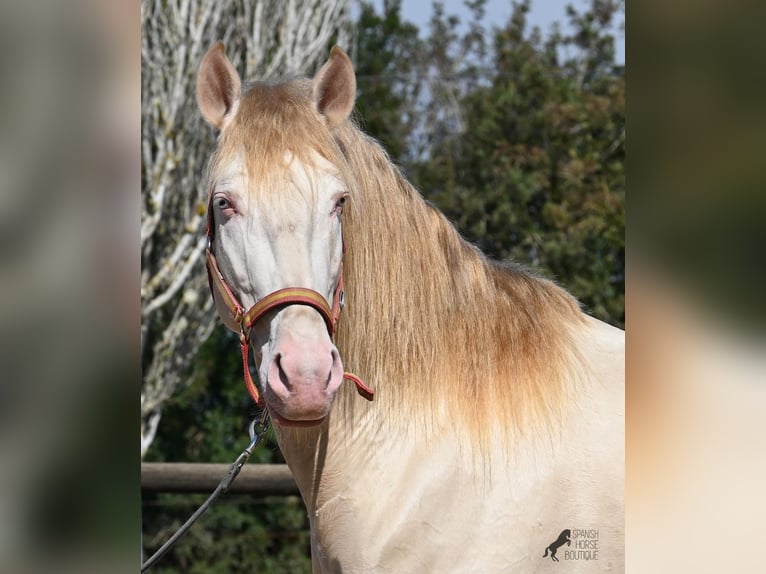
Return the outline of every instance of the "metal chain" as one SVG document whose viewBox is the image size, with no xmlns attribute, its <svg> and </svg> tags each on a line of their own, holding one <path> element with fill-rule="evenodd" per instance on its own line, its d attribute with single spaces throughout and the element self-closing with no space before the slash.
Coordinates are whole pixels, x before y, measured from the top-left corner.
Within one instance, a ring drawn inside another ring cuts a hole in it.
<svg viewBox="0 0 766 574">
<path fill-rule="evenodd" d="M 249 426 L 249 433 L 251 441 L 247 448 L 242 452 L 228 470 L 226 474 L 211 495 L 169 539 L 147 560 L 141 565 L 141 574 L 147 572 L 186 532 L 220 495 L 227 491 L 251 455 L 256 446 L 262 441 L 269 427 L 268 411 L 264 409 L 260 419 L 254 419 Z"/>
</svg>

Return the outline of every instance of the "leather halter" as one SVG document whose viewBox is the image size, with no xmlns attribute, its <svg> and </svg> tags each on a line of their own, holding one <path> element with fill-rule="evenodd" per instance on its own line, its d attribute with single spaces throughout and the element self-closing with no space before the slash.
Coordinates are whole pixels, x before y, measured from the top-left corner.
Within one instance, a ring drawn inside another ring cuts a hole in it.
<svg viewBox="0 0 766 574">
<path fill-rule="evenodd" d="M 206 263 L 209 284 L 213 300 L 222 303 L 233 322 L 239 325 L 240 344 L 243 361 L 245 384 L 250 395 L 259 406 L 263 406 L 263 399 L 250 373 L 249 362 L 250 332 L 254 325 L 268 312 L 291 305 L 302 305 L 311 307 L 322 316 L 330 336 L 333 336 L 344 302 L 343 279 L 343 265 L 341 260 L 338 283 L 334 292 L 332 309 L 321 294 L 311 289 L 300 287 L 290 287 L 277 290 L 262 298 L 246 311 L 222 276 L 212 249 L 214 238 L 214 223 L 212 213 L 212 193 L 208 207 Z M 367 400 L 373 400 L 374 391 L 366 385 L 355 375 L 345 372 L 342 378 L 352 381 L 356 386 L 358 393 Z"/>
</svg>

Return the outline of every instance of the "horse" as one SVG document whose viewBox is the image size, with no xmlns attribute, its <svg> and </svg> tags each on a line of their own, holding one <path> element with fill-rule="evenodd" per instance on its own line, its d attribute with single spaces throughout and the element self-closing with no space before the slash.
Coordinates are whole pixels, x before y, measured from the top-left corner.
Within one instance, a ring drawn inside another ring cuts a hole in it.
<svg viewBox="0 0 766 574">
<path fill-rule="evenodd" d="M 196 96 L 201 116 L 219 134 L 205 174 L 208 190 L 208 268 L 216 309 L 226 327 L 240 334 L 248 390 L 270 415 L 276 438 L 306 505 L 310 527 L 312 568 L 314 573 L 417 572 L 536 572 L 550 566 L 538 552 L 563 525 L 599 529 L 598 561 L 572 562 L 570 572 L 616 571 L 623 569 L 624 393 L 624 332 L 585 314 L 576 300 L 561 287 L 514 264 L 494 262 L 461 237 L 457 229 L 407 181 L 378 142 L 361 131 L 352 116 L 357 90 L 352 60 L 337 45 L 314 77 L 243 84 L 220 41 L 209 50 L 199 65 Z M 248 353 L 254 353 L 258 384 L 249 379 Z"/>
<path fill-rule="evenodd" d="M 564 529 L 557 538 L 556 540 L 546 547 L 543 557 L 547 557 L 549 552 L 552 561 L 560 561 L 556 556 L 557 551 L 560 546 L 567 544 L 567 546 L 571 546 L 571 529 Z"/>
</svg>

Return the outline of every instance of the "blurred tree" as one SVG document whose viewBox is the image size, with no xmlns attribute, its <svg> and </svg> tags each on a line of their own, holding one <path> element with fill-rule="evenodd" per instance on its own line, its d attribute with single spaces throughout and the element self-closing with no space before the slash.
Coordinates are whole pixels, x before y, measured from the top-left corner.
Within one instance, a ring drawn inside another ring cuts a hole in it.
<svg viewBox="0 0 766 574">
<path fill-rule="evenodd" d="M 614 40 L 609 28 L 620 3 L 595 0 L 589 10 L 582 14 L 568 8 L 571 33 L 565 36 L 557 27 L 545 42 L 538 29 L 526 30 L 530 1 L 515 4 L 509 23 L 494 32 L 491 60 L 487 65 L 483 51 L 461 61 L 471 63 L 469 68 L 454 59 L 452 69 L 440 72 L 446 77 L 458 78 L 485 73 L 487 82 L 459 83 L 461 124 L 432 132 L 428 156 L 411 169 L 426 196 L 439 205 L 469 239 L 491 256 L 526 263 L 557 280 L 576 295 L 590 314 L 619 326 L 624 325 L 624 125 L 625 85 L 623 72 L 614 64 Z M 437 13 L 432 24 L 432 36 L 451 38 L 457 24 Z M 430 46 L 443 51 L 448 43 L 434 40 Z M 429 104 L 439 109 L 441 103 L 437 98 Z"/>
<path fill-rule="evenodd" d="M 353 54 L 358 88 L 358 96 L 355 116 L 364 130 L 377 138 L 395 161 L 405 163 L 413 159 L 410 141 L 417 122 L 417 109 L 415 105 L 421 95 L 421 83 L 417 80 L 419 56 L 423 45 L 418 36 L 418 28 L 410 23 L 403 22 L 401 18 L 401 0 L 386 0 L 383 4 L 382 13 L 378 14 L 372 2 L 361 1 L 360 14 L 356 24 L 356 43 Z"/>
</svg>

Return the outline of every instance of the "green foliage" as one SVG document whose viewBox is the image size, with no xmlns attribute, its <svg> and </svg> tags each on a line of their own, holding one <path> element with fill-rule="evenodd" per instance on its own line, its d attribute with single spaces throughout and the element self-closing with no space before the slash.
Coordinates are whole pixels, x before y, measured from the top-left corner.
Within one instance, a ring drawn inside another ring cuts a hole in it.
<svg viewBox="0 0 766 574">
<path fill-rule="evenodd" d="M 401 0 L 387 0 L 384 4 L 383 13 L 378 16 L 372 3 L 361 1 L 361 13 L 356 24 L 357 40 L 355 69 L 359 87 L 356 108 L 356 115 L 364 130 L 375 135 L 394 159 L 402 161 L 412 156 L 407 144 L 414 128 L 413 105 L 420 95 L 420 83 L 414 80 L 417 72 L 415 55 L 419 52 L 421 43 L 418 37 L 418 30 L 414 25 L 402 21 L 400 16 Z"/>
<path fill-rule="evenodd" d="M 606 28 L 618 7 L 613 3 L 594 1 L 594 10 L 580 15 L 570 6 L 571 35 L 564 36 L 558 30 L 544 42 L 538 30 L 527 31 L 526 17 L 531 2 L 516 4 L 508 24 L 494 32 L 491 60 L 485 61 L 483 53 L 474 54 L 467 73 L 458 65 L 450 74 L 457 78 L 484 69 L 487 82 L 475 82 L 460 91 L 461 127 L 456 130 L 434 130 L 427 157 L 410 168 L 423 192 L 452 218 L 464 234 L 490 256 L 523 262 L 549 275 L 575 294 L 589 313 L 621 327 L 624 323 L 624 133 L 625 77 L 614 65 L 613 38 Z M 435 34 L 454 35 L 455 23 L 441 20 L 433 28 Z M 574 54 L 560 62 L 560 54 L 572 50 Z"/>
</svg>

